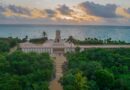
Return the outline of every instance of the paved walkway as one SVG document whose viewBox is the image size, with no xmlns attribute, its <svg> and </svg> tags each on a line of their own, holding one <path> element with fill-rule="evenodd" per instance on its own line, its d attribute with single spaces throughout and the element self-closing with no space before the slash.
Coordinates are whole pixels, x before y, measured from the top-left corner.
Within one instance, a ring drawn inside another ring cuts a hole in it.
<svg viewBox="0 0 130 90">
<path fill-rule="evenodd" d="M 63 75 L 62 66 L 66 60 L 66 59 L 63 55 L 59 56 L 60 55 L 53 55 L 57 58 L 55 59 L 54 60 L 56 72 L 55 75 L 56 75 L 55 79 L 50 82 L 50 88 L 49 86 L 50 90 L 63 90 L 63 88 L 59 82 L 59 80 Z"/>
<path fill-rule="evenodd" d="M 11 47 L 9 54 L 10 54 L 16 51 L 17 50 L 17 46 L 16 46 L 12 48 Z"/>
</svg>

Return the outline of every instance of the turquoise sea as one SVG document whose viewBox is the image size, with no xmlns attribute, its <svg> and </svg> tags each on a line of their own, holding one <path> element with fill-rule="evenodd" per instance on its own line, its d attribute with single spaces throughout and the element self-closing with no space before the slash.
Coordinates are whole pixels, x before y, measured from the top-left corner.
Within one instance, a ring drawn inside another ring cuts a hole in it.
<svg viewBox="0 0 130 90">
<path fill-rule="evenodd" d="M 62 38 L 66 38 L 71 35 L 78 39 L 83 39 L 89 37 L 93 38 L 95 37 L 101 39 L 105 39 L 110 37 L 114 40 L 123 40 L 127 42 L 130 42 L 130 26 L 95 26 L 85 25 L 87 26 L 83 25 L 0 25 L 0 37 L 8 37 L 12 36 L 13 37 L 17 37 L 22 38 L 26 36 L 26 35 L 30 38 L 34 38 L 41 37 L 43 31 L 47 32 L 48 36 L 50 39 L 54 39 L 55 37 L 55 31 L 60 29 L 61 33 Z"/>
</svg>

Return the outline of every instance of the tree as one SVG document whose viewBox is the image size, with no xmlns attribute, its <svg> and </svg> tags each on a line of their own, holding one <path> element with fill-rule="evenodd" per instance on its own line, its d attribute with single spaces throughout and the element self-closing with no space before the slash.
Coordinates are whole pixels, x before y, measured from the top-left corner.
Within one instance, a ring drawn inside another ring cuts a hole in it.
<svg viewBox="0 0 130 90">
<path fill-rule="evenodd" d="M 130 72 L 129 74 L 130 66 L 130 49 L 126 48 L 128 49 L 88 49 L 84 51 L 80 52 L 72 53 L 68 53 L 66 54 L 68 61 L 68 68 L 64 75 L 65 78 L 63 80 L 64 83 L 67 83 L 62 85 L 65 87 L 65 90 L 78 90 L 74 88 L 77 87 L 75 88 L 79 88 L 79 87 L 77 83 L 80 83 L 80 79 L 76 80 L 78 82 L 76 83 L 75 84 L 75 79 L 77 72 L 78 71 L 80 70 L 87 79 L 86 82 L 87 82 L 89 87 L 88 89 L 91 90 L 130 90 Z M 71 80 L 71 84 L 70 82 Z"/>
<path fill-rule="evenodd" d="M 91 80 L 89 82 L 89 90 L 100 90 L 96 82 L 97 81 Z"/>
<path fill-rule="evenodd" d="M 18 76 L 15 75 L 5 74 L 1 76 L 0 77 L 0 90 L 22 90 L 22 88 L 20 84 L 20 82 Z"/>
<path fill-rule="evenodd" d="M 103 69 L 103 68 L 100 62 L 95 61 L 92 61 L 88 62 L 85 66 L 84 71 L 87 77 L 92 79 L 96 78 L 95 77 L 96 72 Z"/>
<path fill-rule="evenodd" d="M 47 36 L 47 34 L 44 30 L 42 34 L 43 38 L 46 38 Z"/>
<path fill-rule="evenodd" d="M 116 80 L 115 80 L 113 88 L 115 90 L 130 90 L 130 85 L 128 84 L 127 86 L 127 82 L 126 84 L 124 79 L 118 79 Z M 128 80 L 127 79 L 127 81 L 128 81 Z"/>
<path fill-rule="evenodd" d="M 83 76 L 82 72 L 78 72 L 80 71 L 77 72 L 72 74 L 72 72 L 70 72 L 64 75 L 61 81 L 62 85 L 64 86 L 64 90 L 88 90 L 88 81 L 86 77 L 84 76 Z"/>
<path fill-rule="evenodd" d="M 36 53 L 26 53 L 19 51 L 17 51 L 10 54 L 4 55 L 5 54 L 0 55 L 0 90 L 48 90 L 49 82 L 50 81 L 53 74 L 53 66 L 52 61 L 49 55 L 49 54 L 44 53 L 40 54 Z"/>
<path fill-rule="evenodd" d="M 25 42 L 29 41 L 28 40 L 28 36 L 26 35 L 23 39 L 22 41 Z"/>
<path fill-rule="evenodd" d="M 114 84 L 114 75 L 106 70 L 105 69 L 103 70 L 97 71 L 96 74 L 96 81 L 99 86 L 101 90 L 106 90 L 111 89 L 111 88 Z"/>
<path fill-rule="evenodd" d="M 0 54 L 0 74 L 7 72 L 7 71 L 9 68 L 9 63 L 6 59 L 6 56 L 2 54 L 1 56 Z"/>
<path fill-rule="evenodd" d="M 78 90 L 88 90 L 88 85 L 87 78 L 82 75 L 82 72 L 79 72 L 75 74 L 75 82 L 74 86 L 75 84 L 75 89 Z"/>
<path fill-rule="evenodd" d="M 74 41 L 74 40 L 73 36 L 69 36 L 69 39 L 68 37 L 67 42 L 73 43 Z"/>
<path fill-rule="evenodd" d="M 0 41 L 0 52 L 8 52 L 10 48 L 10 47 L 9 43 L 8 43 L 4 41 Z"/>
</svg>

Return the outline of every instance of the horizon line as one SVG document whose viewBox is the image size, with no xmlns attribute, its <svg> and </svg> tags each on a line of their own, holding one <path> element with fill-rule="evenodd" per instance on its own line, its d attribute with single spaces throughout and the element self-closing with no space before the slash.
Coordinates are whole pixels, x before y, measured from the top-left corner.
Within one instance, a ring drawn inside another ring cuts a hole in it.
<svg viewBox="0 0 130 90">
<path fill-rule="evenodd" d="M 31 25 L 40 26 L 123 26 L 130 27 L 130 25 L 105 25 L 101 24 L 103 25 L 90 24 L 0 24 L 1 25 L 13 25 L 11 26 L 16 25 L 22 25 L 20 26 L 24 25 L 28 25 L 33 26 Z"/>
</svg>

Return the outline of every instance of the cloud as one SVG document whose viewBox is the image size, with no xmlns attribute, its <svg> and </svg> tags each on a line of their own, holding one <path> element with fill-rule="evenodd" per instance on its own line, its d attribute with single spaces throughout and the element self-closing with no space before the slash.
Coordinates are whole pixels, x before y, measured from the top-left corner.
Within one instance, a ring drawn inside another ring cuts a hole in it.
<svg viewBox="0 0 130 90">
<path fill-rule="evenodd" d="M 37 9 L 33 9 L 29 12 L 31 13 L 31 18 L 35 19 L 38 18 L 45 18 L 46 17 L 46 13 L 42 10 Z"/>
<path fill-rule="evenodd" d="M 0 8 L 0 13 L 5 11 L 5 10 L 1 5 Z"/>
<path fill-rule="evenodd" d="M 3 7 L 4 9 L 1 13 L 6 17 L 22 17 L 29 18 L 31 14 L 30 11 L 30 9 L 18 6 L 13 5 L 10 5 Z"/>
<path fill-rule="evenodd" d="M 116 14 L 123 17 L 128 18 L 130 19 L 130 8 L 127 9 L 120 7 L 119 6 L 116 10 Z"/>
<path fill-rule="evenodd" d="M 18 7 L 20 6 L 9 5 L 7 8 L 14 13 L 22 14 L 27 15 L 31 15 L 30 10 L 28 8 Z"/>
<path fill-rule="evenodd" d="M 58 5 L 60 6 L 56 9 L 57 11 L 58 12 L 63 15 L 72 15 L 70 14 L 74 11 L 67 6 L 65 5 Z"/>
<path fill-rule="evenodd" d="M 129 14 L 130 12 L 130 8 L 129 7 L 127 11 L 128 11 Z"/>
<path fill-rule="evenodd" d="M 23 7 L 12 5 L 8 5 L 10 6 L 6 6 L 4 7 L 0 6 L 0 14 L 5 16 L 6 17 L 23 17 L 29 19 L 43 18 L 47 17 L 46 16 L 45 12 L 43 11 L 45 10 L 35 9 L 31 9 Z"/>
<path fill-rule="evenodd" d="M 82 22 L 86 21 L 87 22 L 100 21 L 101 19 L 101 17 L 94 15 L 85 11 L 80 8 L 81 9 L 77 10 L 73 8 L 71 8 L 66 5 L 60 5 L 55 9 L 54 10 L 48 9 L 41 10 L 39 9 L 31 9 L 23 7 L 21 7 L 13 5 L 8 5 L 10 6 L 3 7 L 5 8 L 1 7 L 2 12 L 3 10 L 3 15 L 5 15 L 7 17 L 23 17 L 29 19 L 37 19 L 39 18 L 44 19 L 49 18 L 56 21 L 64 20 L 65 21 L 78 22 Z"/>
<path fill-rule="evenodd" d="M 56 15 L 56 11 L 50 9 L 46 9 L 44 10 L 48 17 L 54 17 Z"/>
<path fill-rule="evenodd" d="M 101 17 L 108 18 L 113 18 L 118 16 L 116 14 L 115 11 L 117 7 L 115 4 L 109 4 L 105 5 L 95 4 L 96 3 L 86 1 L 86 2 L 81 3 L 79 4 L 79 8 L 86 12 L 88 14 Z"/>
<path fill-rule="evenodd" d="M 16 23 L 17 21 L 18 20 L 23 22 L 25 21 L 34 22 L 38 22 L 38 21 L 42 22 L 46 21 L 51 22 L 57 22 L 74 23 L 101 23 L 105 22 L 110 23 L 115 21 L 119 22 L 120 20 L 124 22 L 125 20 L 126 22 L 126 18 L 130 19 L 130 8 L 126 9 L 127 8 L 123 8 L 120 6 L 118 6 L 114 4 L 108 4 L 104 5 L 93 3 L 95 2 L 91 2 L 85 1 L 87 2 L 78 3 L 80 4 L 73 6 L 75 7 L 70 7 L 64 4 L 62 5 L 58 5 L 57 8 L 51 9 L 44 9 L 30 8 L 18 6 L 13 5 L 1 6 L 0 4 L 0 20 L 4 21 L 4 20 L 8 21 L 9 20 L 13 20 L 15 18 Z"/>
<path fill-rule="evenodd" d="M 22 17 L 29 17 L 31 14 L 29 9 L 27 8 L 22 7 L 13 5 L 10 5 L 3 7 L 4 9 L 2 13 L 4 16 L 9 17 L 17 16 Z"/>
<path fill-rule="evenodd" d="M 53 17 L 53 19 L 58 20 L 66 20 L 72 22 L 77 22 L 77 23 L 86 21 L 87 22 L 97 21 L 100 20 L 100 17 L 95 16 L 91 15 L 86 15 L 88 14 L 84 13 L 84 11 L 73 9 L 75 8 L 71 8 L 65 5 L 60 5 L 58 6 L 60 7 L 56 8 L 55 12 L 56 11 L 55 17 Z"/>
</svg>

